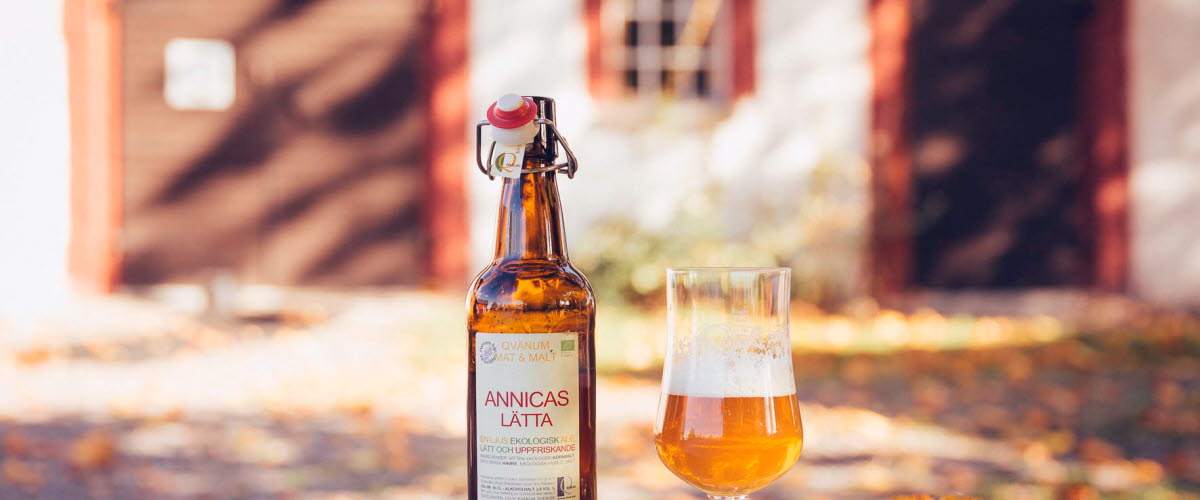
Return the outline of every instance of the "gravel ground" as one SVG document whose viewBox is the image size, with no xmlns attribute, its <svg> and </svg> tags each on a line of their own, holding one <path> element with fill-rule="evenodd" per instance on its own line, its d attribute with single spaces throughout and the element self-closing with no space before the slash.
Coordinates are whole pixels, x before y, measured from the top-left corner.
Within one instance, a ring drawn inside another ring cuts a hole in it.
<svg viewBox="0 0 1200 500">
<path fill-rule="evenodd" d="M 192 291 L 169 291 L 74 301 L 53 314 L 0 320 L 0 499 L 462 499 L 465 487 L 464 356 L 460 298 L 415 292 L 321 293 L 246 292 L 236 312 L 205 313 Z M 877 498 L 914 492 L 969 493 L 989 498 L 1195 498 L 1200 477 L 1200 338 L 1194 319 L 1173 317 L 1113 329 L 1023 343 L 954 350 L 914 349 L 854 353 L 797 351 L 796 370 L 806 432 L 805 453 L 797 468 L 755 498 Z M 599 389 L 601 488 L 604 499 L 700 499 L 662 466 L 654 455 L 651 426 L 657 404 L 658 370 L 655 359 L 625 355 L 629 347 L 606 345 L 599 350 L 611 353 Z M 657 325 L 652 316 L 615 318 L 607 323 L 642 332 Z M 820 320 L 808 319 L 803 328 L 821 330 Z M 614 332 L 609 338 L 628 339 L 631 332 Z"/>
</svg>

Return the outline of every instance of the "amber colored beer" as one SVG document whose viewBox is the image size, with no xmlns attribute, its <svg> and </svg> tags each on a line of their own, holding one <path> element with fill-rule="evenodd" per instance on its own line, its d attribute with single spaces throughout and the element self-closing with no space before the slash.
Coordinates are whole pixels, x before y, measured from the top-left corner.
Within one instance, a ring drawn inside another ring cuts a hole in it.
<svg viewBox="0 0 1200 500">
<path fill-rule="evenodd" d="M 656 447 L 661 461 L 677 476 L 706 493 L 717 495 L 742 495 L 762 488 L 787 472 L 800 456 L 803 440 L 803 430 L 796 396 L 734 397 L 723 398 L 682 396 L 669 394 L 665 404 L 660 431 L 656 434 Z"/>
</svg>

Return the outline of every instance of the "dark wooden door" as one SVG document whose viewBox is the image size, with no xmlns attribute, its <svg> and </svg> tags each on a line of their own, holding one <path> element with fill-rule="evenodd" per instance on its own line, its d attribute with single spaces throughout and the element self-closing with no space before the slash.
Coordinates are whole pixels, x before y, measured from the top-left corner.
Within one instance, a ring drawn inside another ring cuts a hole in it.
<svg viewBox="0 0 1200 500">
<path fill-rule="evenodd" d="M 1085 2 L 1072 0 L 995 0 L 966 2 L 957 0 L 916 0 L 913 4 L 911 36 L 908 49 L 910 68 L 908 129 L 913 180 L 913 285 L 924 287 L 994 287 L 1088 285 L 1092 282 L 1092 240 L 1088 228 L 1089 207 L 1081 147 L 1079 92 L 1081 30 L 1088 14 Z"/>
<path fill-rule="evenodd" d="M 125 283 L 203 280 L 216 270 L 228 270 L 244 281 L 281 284 L 350 285 L 395 285 L 421 282 L 428 244 L 420 219 L 425 108 L 419 91 L 425 2 L 382 0 L 127 0 L 121 3 L 124 35 L 121 57 L 124 129 L 123 225 L 120 237 Z M 173 109 L 164 98 L 164 49 L 175 38 L 217 39 L 231 42 L 236 54 L 236 100 L 225 110 Z"/>
</svg>

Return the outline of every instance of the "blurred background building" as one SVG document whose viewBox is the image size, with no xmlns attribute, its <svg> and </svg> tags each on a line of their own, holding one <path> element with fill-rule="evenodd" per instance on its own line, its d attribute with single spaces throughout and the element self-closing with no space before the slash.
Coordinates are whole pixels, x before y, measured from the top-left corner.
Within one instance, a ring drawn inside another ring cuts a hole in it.
<svg viewBox="0 0 1200 500">
<path fill-rule="evenodd" d="M 14 2 L 0 21 L 0 152 L 0 390 L 0 498 L 287 498 L 301 500 L 451 499 L 465 496 L 466 384 L 462 297 L 471 275 L 491 258 L 499 185 L 474 170 L 472 128 L 492 100 L 509 91 L 557 98 L 560 128 L 582 161 L 576 179 L 560 181 L 572 257 L 596 288 L 601 487 L 606 499 L 697 499 L 657 461 L 652 427 L 664 350 L 663 267 L 683 265 L 785 265 L 794 269 L 791 338 L 807 443 L 799 466 L 756 498 L 870 498 L 915 492 L 975 494 L 989 499 L 1196 498 L 1200 490 L 1200 92 L 1200 0 L 39 0 Z"/>
<path fill-rule="evenodd" d="M 1163 303 L 1193 303 L 1200 294 L 1200 235 L 1192 218 L 1200 212 L 1200 83 L 1188 56 L 1200 47 L 1200 7 L 1190 0 L 992 1 L 969 4 L 936 0 L 812 1 L 590 0 L 543 2 L 253 0 L 243 1 L 71 0 L 39 3 L 12 24 L 5 51 L 18 76 L 3 83 L 10 113 L 4 121 L 14 157 L 5 173 L 25 182 L 6 182 L 5 233 L 24 235 L 3 260 L 53 295 L 71 282 L 99 291 L 125 285 L 204 281 L 224 271 L 245 282 L 292 285 L 386 285 L 459 287 L 490 255 L 496 186 L 472 170 L 470 127 L 494 97 L 508 91 L 557 97 L 563 129 L 584 161 L 580 178 L 563 184 L 569 233 L 578 259 L 628 277 L 631 293 L 656 289 L 651 273 L 668 264 L 782 263 L 795 267 L 816 299 L 931 289 L 1059 287 L 1121 291 Z M 614 241 L 671 245 L 704 250 L 672 254 L 613 249 Z"/>
</svg>

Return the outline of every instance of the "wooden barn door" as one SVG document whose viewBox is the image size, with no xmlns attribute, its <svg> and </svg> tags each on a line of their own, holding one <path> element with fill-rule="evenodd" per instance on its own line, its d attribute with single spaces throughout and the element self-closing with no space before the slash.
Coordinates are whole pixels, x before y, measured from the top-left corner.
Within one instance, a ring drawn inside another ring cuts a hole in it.
<svg viewBox="0 0 1200 500">
<path fill-rule="evenodd" d="M 124 159 L 121 236 L 122 281 L 134 284 L 204 280 L 216 272 L 230 272 L 242 281 L 278 284 L 333 285 L 412 285 L 428 279 L 429 235 L 421 215 L 426 193 L 426 100 L 423 94 L 423 44 L 427 42 L 425 2 L 382 0 L 124 0 L 120 6 L 123 23 L 122 68 Z M 233 75 L 223 74 L 223 43 L 233 50 Z M 224 84 L 232 85 L 233 99 L 223 103 Z"/>
<path fill-rule="evenodd" d="M 979 2 L 933 0 L 915 12 L 910 56 L 912 63 L 910 132 L 913 150 L 915 255 L 914 285 L 932 287 L 984 287 L 1086 285 L 1090 282 L 1091 237 L 1087 228 L 1087 205 L 1083 193 L 1083 163 L 1078 155 L 1079 117 L 1075 91 L 1079 86 L 1079 41 L 1085 11 L 1076 0 L 1026 0 Z"/>
<path fill-rule="evenodd" d="M 872 255 L 875 293 L 880 296 L 910 288 L 1123 287 L 1128 259 L 1126 194 L 1127 144 L 1123 0 L 990 0 L 976 3 L 947 0 L 872 0 L 874 84 L 873 139 L 874 201 Z"/>
</svg>

